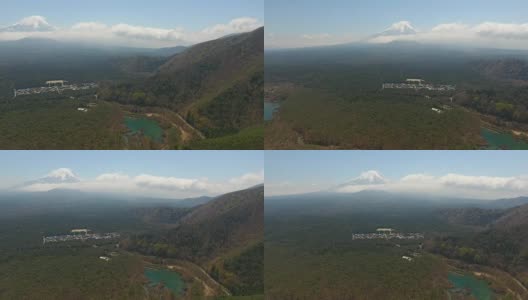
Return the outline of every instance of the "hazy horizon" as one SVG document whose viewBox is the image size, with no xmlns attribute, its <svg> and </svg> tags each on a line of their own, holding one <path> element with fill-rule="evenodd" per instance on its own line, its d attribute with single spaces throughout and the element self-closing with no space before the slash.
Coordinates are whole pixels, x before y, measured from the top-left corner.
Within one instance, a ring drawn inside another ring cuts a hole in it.
<svg viewBox="0 0 528 300">
<path fill-rule="evenodd" d="M 266 154 L 265 166 L 266 172 L 265 184 L 266 196 L 292 195 L 329 190 L 338 193 L 351 193 L 370 190 L 404 193 L 418 193 L 439 196 L 483 199 L 487 200 L 528 196 L 528 158 L 525 153 L 512 151 L 488 152 L 461 151 L 392 151 L 273 151 Z"/>
<path fill-rule="evenodd" d="M 5 5 L 10 8 L 0 13 L 1 18 L 0 29 L 0 41 L 18 40 L 25 38 L 46 38 L 62 41 L 92 43 L 101 45 L 158 48 L 163 47 L 186 46 L 222 37 L 226 35 L 247 32 L 262 26 L 264 21 L 263 9 L 263 1 L 231 1 L 227 3 L 211 3 L 203 1 L 160 1 L 155 5 L 149 5 L 140 2 L 114 1 L 110 3 L 99 0 L 84 4 L 80 4 L 59 0 L 44 2 L 33 1 L 9 1 Z"/>
<path fill-rule="evenodd" d="M 0 160 L 3 166 L 0 176 L 2 183 L 0 191 L 43 192 L 59 189 L 138 196 L 142 197 L 183 198 L 205 196 L 214 196 L 233 191 L 248 188 L 263 183 L 263 155 L 261 151 L 230 151 L 216 152 L 212 151 L 186 152 L 156 152 L 134 151 L 128 152 L 82 151 L 30 151 L 5 151 Z"/>
<path fill-rule="evenodd" d="M 481 1 L 474 0 L 461 2 L 452 0 L 434 3 L 412 0 L 393 2 L 382 0 L 359 3 L 341 0 L 325 1 L 290 1 L 286 2 L 271 0 L 266 3 L 266 23 L 267 33 L 265 39 L 266 49 L 297 48 L 359 42 L 379 44 L 395 41 L 413 41 L 425 43 L 445 44 L 528 50 L 528 19 L 520 12 L 528 10 L 528 4 L 522 1 L 510 0 L 505 2 Z"/>
</svg>

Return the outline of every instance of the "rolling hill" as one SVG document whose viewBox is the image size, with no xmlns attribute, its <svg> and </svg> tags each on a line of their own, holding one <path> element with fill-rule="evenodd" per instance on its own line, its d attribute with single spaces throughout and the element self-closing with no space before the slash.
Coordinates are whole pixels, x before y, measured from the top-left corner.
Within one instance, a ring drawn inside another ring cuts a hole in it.
<svg viewBox="0 0 528 300">
<path fill-rule="evenodd" d="M 160 213 L 160 221 L 170 220 L 169 229 L 165 228 L 157 232 L 151 232 L 133 236 L 122 244 L 128 249 L 150 255 L 191 261 L 201 266 L 210 273 L 213 278 L 224 285 L 235 295 L 250 295 L 263 293 L 263 281 L 262 277 L 263 259 L 263 208 L 264 186 L 259 186 L 230 193 L 215 198 L 204 204 L 185 211 L 176 211 L 168 216 Z M 151 217 L 150 222 L 157 223 Z M 174 216 L 181 218 L 175 221 Z"/>
<path fill-rule="evenodd" d="M 242 129 L 261 124 L 263 111 L 262 103 L 263 95 L 263 39 L 264 29 L 260 28 L 254 31 L 242 34 L 233 35 L 195 45 L 171 57 L 155 71 L 155 74 L 142 81 L 135 81 L 103 87 L 101 93 L 105 99 L 112 99 L 122 103 L 150 106 L 157 106 L 170 108 L 186 118 L 187 122 L 199 129 L 208 137 L 216 137 L 234 134 Z"/>
</svg>

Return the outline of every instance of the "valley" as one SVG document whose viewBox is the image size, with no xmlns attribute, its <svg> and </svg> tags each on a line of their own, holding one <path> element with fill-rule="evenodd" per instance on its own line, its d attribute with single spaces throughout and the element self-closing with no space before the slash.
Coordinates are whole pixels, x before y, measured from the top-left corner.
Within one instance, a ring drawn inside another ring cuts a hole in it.
<svg viewBox="0 0 528 300">
<path fill-rule="evenodd" d="M 298 49 L 272 50 L 266 52 L 266 101 L 280 107 L 265 123 L 266 130 L 265 149 L 489 149 L 527 149 L 525 133 L 528 129 L 526 116 L 526 88 L 521 69 L 526 65 L 526 52 L 511 53 L 506 50 L 471 50 L 402 42 L 376 45 L 356 43 L 341 45 Z"/>
<path fill-rule="evenodd" d="M 468 211 L 478 203 L 465 203 L 460 206 L 469 208 L 449 208 L 449 203 L 440 208 L 432 203 L 421 203 L 412 201 L 393 207 L 391 197 L 384 199 L 383 194 L 339 196 L 327 194 L 317 199 L 312 196 L 278 197 L 266 199 L 265 238 L 265 272 L 266 294 L 269 299 L 437 299 L 523 299 L 528 296 L 526 288 L 526 265 L 518 260 L 516 267 L 490 262 L 500 257 L 508 258 L 517 261 L 513 256 L 523 255 L 524 248 L 518 248 L 524 240 L 507 240 L 503 235 L 501 239 L 502 249 L 493 248 L 493 242 L 486 236 L 494 232 L 493 221 L 482 221 L 481 229 L 446 221 L 446 216 L 457 210 L 458 220 L 469 220 L 470 214 L 460 218 L 460 211 Z M 389 226 L 404 236 L 417 231 L 423 232 L 425 240 L 396 238 L 383 234 L 366 234 L 381 226 Z M 526 205 L 507 209 L 500 212 L 525 210 Z M 449 243 L 457 244 L 456 249 L 443 250 Z M 377 202 L 376 206 L 368 207 L 367 202 Z M 483 208 L 481 213 L 492 212 L 487 208 Z"/>
<path fill-rule="evenodd" d="M 136 49 L 132 48 L 104 49 L 50 40 L 32 39 L 0 42 L 0 52 L 5 56 L 0 62 L 0 131 L 9 133 L 2 136 L 2 149 L 163 149 L 167 150 L 188 149 L 263 149 L 262 105 L 263 69 L 262 65 L 263 49 L 262 41 L 263 27 L 255 31 L 222 38 L 188 47 L 179 47 L 171 49 Z M 36 88 L 45 84 L 50 86 Z"/>
<path fill-rule="evenodd" d="M 48 202 L 46 193 L 39 200 L 46 201 L 46 210 L 32 211 L 30 201 L 36 196 L 22 195 L 3 195 L 0 205 L 4 208 L 0 220 L 3 229 L 0 233 L 1 254 L 0 267 L 1 273 L 10 275 L 0 277 L 0 298 L 30 299 L 38 295 L 42 299 L 72 298 L 81 299 L 197 299 L 205 297 L 228 299 L 232 296 L 257 296 L 247 299 L 258 299 L 262 292 L 262 279 L 258 272 L 258 268 L 262 269 L 262 236 L 257 232 L 235 233 L 239 225 L 235 223 L 224 229 L 227 234 L 234 234 L 229 243 L 218 240 L 215 247 L 223 250 L 204 256 L 189 256 L 185 249 L 208 252 L 209 237 L 199 234 L 192 241 L 185 238 L 187 223 L 210 230 L 226 221 L 227 216 L 218 213 L 217 222 L 210 225 L 198 216 L 211 207 L 228 207 L 232 218 L 237 214 L 251 222 L 263 222 L 244 208 L 250 203 L 263 203 L 258 193 L 260 187 L 233 193 L 217 198 L 210 198 L 205 204 L 202 198 L 182 200 L 166 200 L 157 204 L 135 203 L 112 199 L 91 200 L 91 195 L 85 195 L 79 200 L 70 199 L 66 201 L 80 201 L 83 205 L 65 206 L 61 200 Z M 67 199 L 72 196 L 57 191 L 53 197 Z M 166 218 L 157 214 L 171 212 L 170 217 Z M 88 233 L 77 229 L 70 233 L 75 228 L 87 228 Z M 139 237 L 148 237 L 137 245 Z M 211 218 L 215 212 L 206 212 Z M 210 237 L 216 236 L 215 232 L 210 232 Z"/>
</svg>

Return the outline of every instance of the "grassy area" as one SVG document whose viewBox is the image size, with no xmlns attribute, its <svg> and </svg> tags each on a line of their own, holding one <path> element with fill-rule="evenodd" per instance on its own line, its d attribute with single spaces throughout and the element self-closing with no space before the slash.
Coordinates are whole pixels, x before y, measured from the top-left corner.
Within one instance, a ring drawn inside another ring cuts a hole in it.
<svg viewBox="0 0 528 300">
<path fill-rule="evenodd" d="M 241 131 L 235 134 L 217 138 L 213 138 L 197 141 L 190 144 L 189 149 L 200 150 L 210 149 L 221 150 L 235 149 L 242 150 L 254 150 L 263 149 L 264 131 L 263 127 L 259 126 L 257 127 L 253 127 L 241 130 Z"/>
<path fill-rule="evenodd" d="M 312 89 L 299 88 L 282 103 L 277 118 L 266 126 L 266 149 L 303 148 L 377 149 L 474 149 L 479 147 L 483 142 L 480 136 L 480 120 L 468 112 L 455 108 L 444 111 L 441 115 L 431 110 L 436 103 L 426 100 L 424 96 L 406 96 L 381 93 L 363 97 L 359 100 L 344 99 L 330 93 Z"/>
</svg>

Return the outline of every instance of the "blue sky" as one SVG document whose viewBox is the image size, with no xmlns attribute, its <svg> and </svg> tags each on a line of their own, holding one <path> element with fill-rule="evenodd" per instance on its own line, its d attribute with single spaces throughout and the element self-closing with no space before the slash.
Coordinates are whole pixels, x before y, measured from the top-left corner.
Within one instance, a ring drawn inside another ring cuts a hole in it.
<svg viewBox="0 0 528 300">
<path fill-rule="evenodd" d="M 0 25 L 9 25 L 24 17 L 35 15 L 41 15 L 46 17 L 50 23 L 56 24 L 56 26 L 69 26 L 81 21 L 97 21 L 110 24 L 117 23 L 126 23 L 154 27 L 172 28 L 182 26 L 197 30 L 212 24 L 222 23 L 241 16 L 246 16 L 264 19 L 264 7 L 263 0 L 225 0 L 221 1 L 201 0 L 153 0 L 149 1 L 133 0 L 112 0 L 108 1 L 100 0 L 83 1 L 49 0 L 44 1 L 28 0 L 3 0 L 0 12 Z"/>
<path fill-rule="evenodd" d="M 141 179 L 144 184 L 145 180 L 137 177 L 141 175 L 149 175 L 147 179 L 153 181 L 152 186 L 158 185 L 176 195 L 193 196 L 205 194 L 217 194 L 258 184 L 263 182 L 263 151 L 1 151 L 0 156 L 0 163 L 2 167 L 0 172 L 1 188 L 8 188 L 20 183 L 44 177 L 54 170 L 65 168 L 71 170 L 83 182 L 82 186 L 71 186 L 76 189 L 91 189 L 102 188 L 102 184 L 109 184 L 113 182 L 96 181 L 96 178 L 104 174 L 113 176 L 119 180 L 115 180 L 115 187 L 108 188 L 117 192 L 121 189 L 126 190 L 128 186 L 132 186 L 133 181 Z M 204 185 L 179 191 L 179 179 L 194 180 L 197 185 Z M 46 190 L 54 188 L 64 188 L 68 185 L 38 187 Z M 146 193 L 152 192 L 146 189 Z"/>
<path fill-rule="evenodd" d="M 18 1 L 3 0 L 0 15 L 0 40 L 15 40 L 28 37 L 52 39 L 77 42 L 81 41 L 98 44 L 141 47 L 164 47 L 194 44 L 228 35 L 250 31 L 264 25 L 264 0 L 224 0 L 220 1 L 204 0 L 166 0 L 144 1 L 133 0 L 129 1 L 120 0 L 104 1 L 100 0 L 84 1 L 69 1 L 61 0 L 39 1 L 22 0 Z"/>
<path fill-rule="evenodd" d="M 387 181 L 398 182 L 406 176 L 419 174 L 428 176 L 426 184 L 435 184 L 439 182 L 448 182 L 453 185 L 444 187 L 447 189 L 459 184 L 456 180 L 462 180 L 464 184 L 486 192 L 486 185 L 500 187 L 500 191 L 495 190 L 490 192 L 491 196 L 496 197 L 523 194 L 528 195 L 528 152 L 524 151 L 265 151 L 266 191 L 275 194 L 283 194 L 324 189 L 351 181 L 358 177 L 364 172 L 372 170 L 381 174 Z M 475 191 L 457 190 L 457 192 L 470 194 Z M 455 174 L 459 176 L 443 177 L 449 174 Z M 518 190 L 512 192 L 511 186 L 515 186 Z"/>
<path fill-rule="evenodd" d="M 528 1 L 514 0 L 497 1 L 487 0 L 473 0 L 457 1 L 453 0 L 435 1 L 403 0 L 396 1 L 388 0 L 355 1 L 345 0 L 293 0 L 289 1 L 271 0 L 266 0 L 265 11 L 267 32 L 290 40 L 277 43 L 276 47 L 308 46 L 314 44 L 335 43 L 358 40 L 383 31 L 395 23 L 401 21 L 409 21 L 413 27 L 422 32 L 427 31 L 440 24 L 460 23 L 474 26 L 486 22 L 493 22 L 507 24 L 523 24 L 528 22 Z M 305 35 L 320 35 L 327 34 L 325 41 L 311 41 L 311 44 L 300 40 L 293 43 L 292 39 Z M 269 40 L 267 46 L 272 45 Z M 511 45 L 518 46 L 516 42 Z"/>
<path fill-rule="evenodd" d="M 366 34 L 376 33 L 383 30 L 393 23 L 403 20 L 409 20 L 417 27 L 432 27 L 438 24 L 456 22 L 478 23 L 488 21 L 524 23 L 528 21 L 528 1 L 516 0 L 497 1 L 493 0 L 445 0 L 441 1 L 401 0 L 396 1 L 386 0 L 357 1 L 353 0 L 293 0 L 289 1 L 273 0 L 266 0 L 265 10 L 266 18 L 266 28 L 271 32 L 280 32 L 298 34 L 324 32 L 331 33 L 343 33 L 356 32 Z"/>
</svg>

